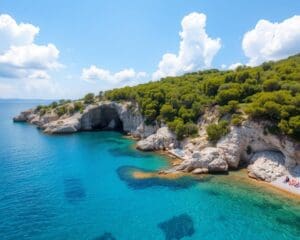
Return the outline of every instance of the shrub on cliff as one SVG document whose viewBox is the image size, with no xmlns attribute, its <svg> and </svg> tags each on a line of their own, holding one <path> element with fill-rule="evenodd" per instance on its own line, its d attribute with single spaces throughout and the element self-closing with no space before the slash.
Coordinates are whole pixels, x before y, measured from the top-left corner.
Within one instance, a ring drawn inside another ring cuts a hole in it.
<svg viewBox="0 0 300 240">
<path fill-rule="evenodd" d="M 50 106 L 50 107 L 54 109 L 55 108 L 58 106 L 58 103 L 55 101 L 51 103 Z"/>
<path fill-rule="evenodd" d="M 84 99 L 84 103 L 86 104 L 90 104 L 94 103 L 95 99 L 95 95 L 93 93 L 89 93 L 85 95 L 83 101 Z"/>
<path fill-rule="evenodd" d="M 67 113 L 68 111 L 67 107 L 65 106 L 67 105 L 64 105 L 60 106 L 55 109 L 55 113 L 56 112 L 58 116 L 61 116 Z"/>
<path fill-rule="evenodd" d="M 185 123 L 184 123 L 183 119 L 179 118 L 175 118 L 174 121 L 168 122 L 168 126 L 170 129 L 171 130 L 176 133 L 178 140 L 182 140 L 184 137 L 195 136 L 198 134 L 198 129 L 197 125 L 191 122 Z"/>
<path fill-rule="evenodd" d="M 228 122 L 223 120 L 216 124 L 211 124 L 207 126 L 206 131 L 206 132 L 208 136 L 208 140 L 214 143 L 216 143 L 221 137 L 226 135 L 229 131 Z"/>
<path fill-rule="evenodd" d="M 83 103 L 81 101 L 78 101 L 74 102 L 74 111 L 77 112 L 78 112 L 78 111 L 82 113 L 84 109 Z"/>
</svg>

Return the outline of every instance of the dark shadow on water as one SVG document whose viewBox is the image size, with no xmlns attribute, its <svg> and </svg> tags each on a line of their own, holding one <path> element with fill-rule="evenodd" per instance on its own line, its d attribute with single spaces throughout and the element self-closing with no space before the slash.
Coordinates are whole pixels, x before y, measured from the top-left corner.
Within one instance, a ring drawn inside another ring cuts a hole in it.
<svg viewBox="0 0 300 240">
<path fill-rule="evenodd" d="M 84 187 L 80 179 L 76 178 L 68 178 L 64 180 L 64 192 L 66 200 L 70 203 L 76 203 L 85 199 L 86 195 Z"/>
<path fill-rule="evenodd" d="M 133 151 L 132 149 L 124 147 L 123 148 L 119 147 L 115 147 L 117 148 L 112 148 L 108 150 L 111 155 L 115 157 L 124 157 L 141 158 L 145 158 L 154 157 L 149 154 L 148 154 L 141 152 L 137 151 Z"/>
<path fill-rule="evenodd" d="M 166 240 L 177 240 L 181 239 L 185 237 L 189 237 L 193 235 L 195 231 L 194 228 L 193 220 L 192 219 L 189 215 L 185 214 L 180 214 L 182 215 L 172 217 L 172 218 L 168 220 L 158 224 L 158 227 L 164 232 Z"/>
<path fill-rule="evenodd" d="M 105 139 L 105 141 L 103 142 L 108 143 L 121 145 L 125 145 L 127 143 L 122 139 L 116 139 L 108 138 L 110 139 Z"/>
<path fill-rule="evenodd" d="M 223 222 L 227 221 L 227 217 L 224 215 L 220 215 L 217 217 L 217 221 Z"/>
<path fill-rule="evenodd" d="M 215 190 L 211 189 L 207 189 L 203 190 L 206 191 L 204 192 L 211 196 L 217 197 L 223 195 L 221 193 Z"/>
<path fill-rule="evenodd" d="M 204 179 L 197 179 L 190 177 L 186 176 L 175 179 L 171 179 L 159 177 L 139 178 L 134 178 L 133 173 L 135 171 L 139 171 L 145 173 L 153 173 L 152 171 L 146 170 L 144 169 L 131 166 L 122 166 L 117 169 L 117 173 L 119 177 L 122 181 L 126 182 L 129 187 L 136 190 L 141 189 L 143 189 L 151 187 L 166 187 L 170 189 L 171 190 L 176 190 L 185 189 L 190 187 L 193 186 L 199 182 L 203 181 L 207 181 Z"/>
<path fill-rule="evenodd" d="M 268 201 L 263 201 L 265 202 L 259 202 L 252 204 L 256 207 L 261 209 L 265 211 L 267 210 L 272 211 L 277 211 L 283 209 L 283 208 L 282 204 L 278 203 L 272 203 Z"/>
<path fill-rule="evenodd" d="M 280 214 L 280 216 L 276 217 L 276 222 L 284 226 L 284 228 L 288 227 L 289 228 L 294 232 L 295 232 L 296 235 L 300 236 L 300 215 L 293 214 L 283 215 L 285 214 Z"/>
<path fill-rule="evenodd" d="M 113 233 L 105 232 L 104 234 L 100 236 L 93 239 L 94 240 L 116 240 L 116 238 L 111 234 Z"/>
</svg>

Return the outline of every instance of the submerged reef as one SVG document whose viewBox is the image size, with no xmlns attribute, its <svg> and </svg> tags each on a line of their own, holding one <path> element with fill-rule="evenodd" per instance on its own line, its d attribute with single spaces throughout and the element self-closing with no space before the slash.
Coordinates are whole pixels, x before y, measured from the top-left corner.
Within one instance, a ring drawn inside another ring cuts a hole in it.
<svg viewBox="0 0 300 240">
<path fill-rule="evenodd" d="M 194 228 L 193 220 L 192 219 L 189 215 L 185 214 L 180 214 L 182 215 L 172 217 L 172 218 L 168 220 L 158 224 L 158 227 L 164 232 L 166 240 L 179 240 L 185 237 L 193 235 L 195 231 Z"/>
<path fill-rule="evenodd" d="M 64 192 L 66 200 L 71 203 L 76 203 L 82 200 L 86 197 L 86 194 L 85 189 L 80 179 L 76 178 L 68 178 L 64 180 Z"/>
<path fill-rule="evenodd" d="M 209 177 L 205 178 L 194 178 L 180 174 L 160 174 L 156 172 L 132 166 L 122 166 L 117 169 L 117 173 L 120 179 L 126 183 L 130 188 L 137 189 L 143 189 L 151 187 L 166 187 L 172 190 L 177 190 L 189 188 L 202 181 L 209 181 L 210 179 Z"/>
</svg>

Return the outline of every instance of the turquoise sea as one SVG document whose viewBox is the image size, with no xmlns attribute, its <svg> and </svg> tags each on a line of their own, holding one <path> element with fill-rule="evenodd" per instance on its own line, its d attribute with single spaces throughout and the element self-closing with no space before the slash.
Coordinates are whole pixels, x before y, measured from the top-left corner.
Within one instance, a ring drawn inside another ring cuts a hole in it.
<svg viewBox="0 0 300 240">
<path fill-rule="evenodd" d="M 230 176 L 211 176 L 200 179 L 185 178 L 172 180 L 154 178 L 146 179 L 134 179 L 130 173 L 136 169 L 151 171 L 167 167 L 168 163 L 167 159 L 157 154 L 137 152 L 134 148 L 134 141 L 125 138 L 118 132 L 86 132 L 69 135 L 46 135 L 29 124 L 13 123 L 11 118 L 22 110 L 38 104 L 38 102 L 31 101 L 1 100 L 0 105 L 0 240 L 7 240 L 52 240 L 56 239 L 67 240 L 101 240 L 105 239 L 132 240 L 187 239 L 206 240 L 210 239 L 231 240 L 293 240 L 300 239 L 300 201 L 283 197 L 261 187 L 236 181 Z"/>
</svg>

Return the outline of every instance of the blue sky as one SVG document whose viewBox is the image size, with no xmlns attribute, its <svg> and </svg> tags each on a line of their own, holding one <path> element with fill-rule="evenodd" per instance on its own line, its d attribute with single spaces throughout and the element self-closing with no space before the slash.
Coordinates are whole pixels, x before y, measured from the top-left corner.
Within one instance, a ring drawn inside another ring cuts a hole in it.
<svg viewBox="0 0 300 240">
<path fill-rule="evenodd" d="M 156 72 L 164 54 L 171 53 L 179 57 L 180 53 L 179 49 L 181 40 L 179 34 L 182 30 L 181 22 L 185 17 L 194 12 L 206 15 L 205 33 L 215 44 L 219 38 L 219 47 L 215 46 L 216 50 L 209 65 L 191 62 L 197 60 L 201 54 L 188 60 L 192 67 L 181 67 L 182 61 L 177 59 L 176 68 L 169 72 L 164 71 L 157 76 L 174 75 L 179 75 L 190 70 L 198 70 L 209 67 L 220 68 L 227 68 L 232 64 L 237 63 L 248 64 L 252 58 L 252 63 L 259 63 L 253 53 L 249 53 L 250 59 L 246 55 L 242 45 L 246 32 L 253 30 L 261 19 L 280 23 L 296 15 L 300 15 L 300 2 L 293 0 L 259 1 L 191 0 L 179 1 L 179 0 L 109 1 L 90 0 L 84 1 L 63 1 L 53 0 L 49 1 L 19 0 L 1 0 L 0 5 L 0 14 L 8 14 L 18 24 L 23 23 L 30 24 L 39 28 L 39 33 L 34 36 L 33 44 L 46 47 L 50 42 L 59 51 L 59 55 L 54 57 L 60 67 L 51 67 L 47 64 L 39 70 L 47 73 L 46 77 L 41 76 L 33 79 L 36 75 L 32 69 L 25 74 L 8 78 L 1 75 L 1 64 L 8 64 L 0 61 L 0 97 L 37 98 L 74 98 L 79 97 L 89 91 L 97 92 L 104 89 L 142 82 L 153 79 L 153 73 Z M 297 53 L 298 47 L 287 49 L 281 49 L 270 54 L 261 60 L 275 60 L 286 54 Z M 288 42 L 290 46 L 296 42 L 298 35 L 294 34 Z M 10 48 L 3 49 L 0 57 L 7 52 Z M 115 75 L 125 69 L 133 69 L 121 74 Z M 129 76 L 125 80 L 121 77 L 115 81 L 122 74 Z M 296 20 L 283 25 L 295 25 Z M 250 38 L 249 49 L 254 48 Z M 83 68 L 87 70 L 84 78 L 83 74 Z M 278 37 L 282 39 L 282 33 Z M 266 38 L 259 41 L 267 41 Z"/>
</svg>

